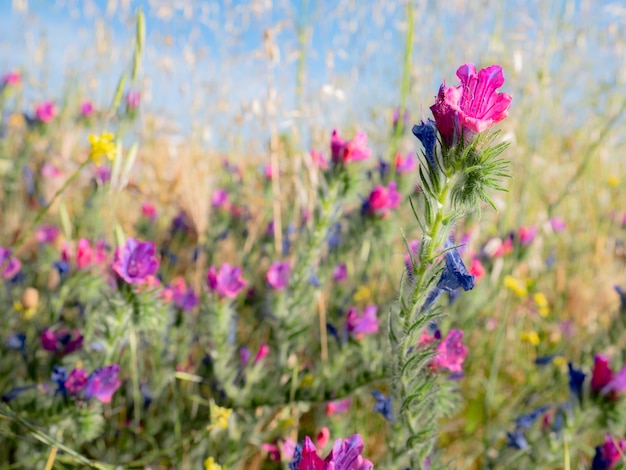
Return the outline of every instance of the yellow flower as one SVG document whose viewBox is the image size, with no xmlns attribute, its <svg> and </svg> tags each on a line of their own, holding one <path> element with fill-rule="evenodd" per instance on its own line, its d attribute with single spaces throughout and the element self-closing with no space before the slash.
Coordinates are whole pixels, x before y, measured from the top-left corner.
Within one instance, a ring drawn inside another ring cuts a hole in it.
<svg viewBox="0 0 626 470">
<path fill-rule="evenodd" d="M 504 277 L 503 282 L 504 286 L 509 289 L 519 297 L 522 298 L 526 296 L 528 292 L 527 287 L 525 282 L 519 279 L 513 277 L 513 276 L 508 275 Z"/>
<path fill-rule="evenodd" d="M 557 366 L 565 366 L 567 363 L 567 361 L 565 357 L 561 356 L 556 356 L 553 360 L 553 364 L 554 364 Z"/>
<path fill-rule="evenodd" d="M 101 165 L 106 157 L 107 159 L 113 160 L 116 152 L 115 135 L 104 131 L 99 136 L 94 134 L 87 136 L 91 147 L 90 149 L 89 158 L 97 165 Z"/>
<path fill-rule="evenodd" d="M 301 387 L 311 387 L 314 383 L 315 380 L 313 375 L 309 374 L 307 374 L 303 376 L 301 382 Z"/>
<path fill-rule="evenodd" d="M 27 308 L 19 301 L 15 301 L 13 305 L 13 309 L 17 312 L 21 313 L 23 318 L 27 320 L 29 320 L 34 316 L 36 312 L 36 308 L 34 307 Z"/>
<path fill-rule="evenodd" d="M 538 334 L 534 331 L 531 331 L 527 332 L 521 332 L 520 336 L 522 341 L 524 341 L 536 346 L 540 343 L 540 339 Z"/>
<path fill-rule="evenodd" d="M 619 181 L 620 182 L 618 177 L 614 175 L 611 175 L 607 180 L 608 185 L 612 187 L 616 187 L 619 185 Z"/>
<path fill-rule="evenodd" d="M 534 294 L 533 298 L 536 305 L 539 313 L 542 317 L 546 317 L 550 312 L 548 301 L 544 293 L 539 292 L 539 293 Z"/>
<path fill-rule="evenodd" d="M 364 286 L 360 286 L 355 293 L 353 297 L 353 301 L 356 303 L 368 303 L 372 300 L 372 295 L 371 291 L 368 287 Z"/>
<path fill-rule="evenodd" d="M 215 405 L 211 405 L 211 419 L 212 423 L 208 428 L 215 428 L 219 429 L 224 430 L 228 427 L 228 419 L 232 413 L 232 409 L 225 408 Z"/>
<path fill-rule="evenodd" d="M 216 463 L 213 457 L 208 457 L 204 462 L 204 466 L 205 470 L 223 470 L 222 466 Z"/>
</svg>

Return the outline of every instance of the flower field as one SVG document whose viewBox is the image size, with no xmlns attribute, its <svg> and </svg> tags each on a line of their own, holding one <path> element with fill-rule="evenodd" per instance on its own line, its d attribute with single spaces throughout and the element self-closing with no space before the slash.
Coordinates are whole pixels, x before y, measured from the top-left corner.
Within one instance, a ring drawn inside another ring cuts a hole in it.
<svg viewBox="0 0 626 470">
<path fill-rule="evenodd" d="M 0 10 L 0 469 L 162 469 L 249 470 L 626 469 L 626 171 L 626 8 L 618 2 L 459 1 L 337 2 L 63 1 L 44 3 L 15 0 Z"/>
</svg>

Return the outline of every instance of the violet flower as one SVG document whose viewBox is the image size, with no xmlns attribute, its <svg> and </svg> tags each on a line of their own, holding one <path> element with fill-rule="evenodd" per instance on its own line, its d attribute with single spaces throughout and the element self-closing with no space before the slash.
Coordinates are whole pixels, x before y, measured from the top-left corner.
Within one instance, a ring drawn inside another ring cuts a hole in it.
<svg viewBox="0 0 626 470">
<path fill-rule="evenodd" d="M 274 262 L 270 267 L 266 275 L 266 280 L 270 287 L 276 290 L 282 290 L 286 288 L 288 284 L 291 271 L 290 263 L 284 262 Z"/>
<path fill-rule="evenodd" d="M 21 268 L 21 262 L 16 258 L 11 256 L 11 249 L 6 249 L 0 246 L 0 277 L 7 279 L 13 278 L 17 274 Z"/>
<path fill-rule="evenodd" d="M 125 281 L 130 284 L 141 284 L 145 283 L 149 276 L 155 275 L 159 267 L 159 261 L 156 256 L 155 244 L 152 242 L 142 242 L 138 241 L 133 238 L 128 238 L 123 248 L 117 247 L 112 266 L 114 272 Z"/>
<path fill-rule="evenodd" d="M 100 401 L 104 403 L 110 403 L 112 396 L 120 386 L 121 382 L 118 377 L 119 369 L 119 365 L 116 364 L 97 369 L 89 376 L 85 389 L 85 398 L 89 399 L 90 398 L 95 397 Z"/>
<path fill-rule="evenodd" d="M 224 263 L 220 268 L 218 273 L 213 265 L 210 267 L 207 273 L 207 283 L 211 291 L 216 292 L 220 297 L 234 298 L 244 289 L 248 282 L 242 277 L 242 269 L 239 267 L 231 266 L 227 263 Z"/>
<path fill-rule="evenodd" d="M 446 369 L 452 372 L 462 372 L 462 367 L 468 352 L 467 348 L 462 344 L 463 334 L 462 330 L 451 329 L 446 336 L 439 344 L 436 348 L 436 355 L 433 360 L 433 370 Z"/>
<path fill-rule="evenodd" d="M 377 315 L 377 307 L 374 305 L 369 305 L 364 310 L 363 315 L 354 307 L 350 307 L 346 320 L 348 332 L 355 337 L 360 339 L 364 334 L 375 334 L 378 332 L 379 326 Z"/>
</svg>

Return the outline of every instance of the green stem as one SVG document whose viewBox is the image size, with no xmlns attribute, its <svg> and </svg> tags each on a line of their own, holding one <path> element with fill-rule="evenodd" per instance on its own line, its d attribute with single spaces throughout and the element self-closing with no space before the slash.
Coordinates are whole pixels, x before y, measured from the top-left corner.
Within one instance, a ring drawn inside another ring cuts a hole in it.
<svg viewBox="0 0 626 470">
<path fill-rule="evenodd" d="M 395 163 L 395 157 L 404 128 L 403 116 L 407 105 L 407 100 L 410 89 L 410 76 L 414 31 L 414 16 L 412 0 L 407 0 L 406 14 L 407 22 L 407 30 L 403 68 L 403 71 L 400 90 L 400 108 L 398 116 L 398 121 L 392 137 L 391 148 L 390 180 L 394 180 L 396 172 Z"/>
</svg>

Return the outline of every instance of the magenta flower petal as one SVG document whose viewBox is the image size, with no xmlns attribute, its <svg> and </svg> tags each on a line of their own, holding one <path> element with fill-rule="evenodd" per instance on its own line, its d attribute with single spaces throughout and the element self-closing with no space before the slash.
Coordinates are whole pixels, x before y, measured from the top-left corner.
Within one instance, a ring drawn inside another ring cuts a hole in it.
<svg viewBox="0 0 626 470">
<path fill-rule="evenodd" d="M 449 145 L 453 144 L 455 138 L 463 134 L 466 139 L 485 131 L 508 116 L 508 111 L 512 99 L 510 95 L 496 91 L 505 81 L 500 65 L 493 65 L 477 72 L 474 64 L 468 63 L 461 66 L 457 71 L 457 76 L 462 84 L 456 87 L 446 87 L 445 82 L 440 88 L 435 104 L 431 108 L 439 131 L 444 141 Z"/>
<path fill-rule="evenodd" d="M 270 268 L 266 275 L 266 279 L 271 288 L 278 290 L 282 290 L 286 288 L 288 284 L 291 270 L 289 263 L 285 262 L 273 262 Z"/>
<path fill-rule="evenodd" d="M 228 263 L 224 263 L 220 268 L 218 273 L 214 266 L 210 267 L 207 273 L 207 284 L 212 292 L 217 292 L 221 297 L 234 298 L 246 287 L 247 282 L 242 276 L 242 269 L 239 267 L 231 267 Z"/>
<path fill-rule="evenodd" d="M 593 392 L 599 392 L 603 388 L 610 383 L 613 377 L 613 373 L 609 365 L 608 358 L 602 355 L 596 355 L 594 358 L 594 366 L 592 374 L 591 384 L 591 388 Z"/>
</svg>

